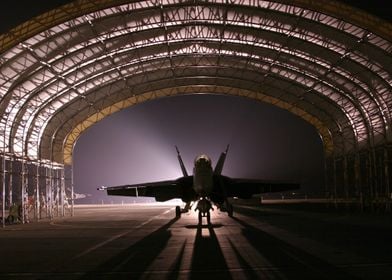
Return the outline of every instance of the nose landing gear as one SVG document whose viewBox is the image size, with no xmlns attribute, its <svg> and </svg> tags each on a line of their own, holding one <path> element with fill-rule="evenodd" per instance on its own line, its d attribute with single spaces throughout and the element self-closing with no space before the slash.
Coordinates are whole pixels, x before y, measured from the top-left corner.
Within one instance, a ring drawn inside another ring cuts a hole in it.
<svg viewBox="0 0 392 280">
<path fill-rule="evenodd" d="M 209 211 L 205 213 L 203 213 L 200 211 L 199 210 L 198 219 L 199 225 L 203 224 L 202 223 L 202 218 L 205 217 L 207 218 L 207 223 L 210 224 L 211 224 L 210 213 Z"/>
<path fill-rule="evenodd" d="M 198 217 L 199 225 L 203 224 L 202 223 L 202 218 L 205 217 L 207 218 L 207 223 L 211 225 L 211 221 L 210 210 L 214 210 L 213 209 L 211 202 L 206 198 L 202 198 L 197 202 L 197 206 L 195 210 L 195 211 L 199 210 Z"/>
</svg>

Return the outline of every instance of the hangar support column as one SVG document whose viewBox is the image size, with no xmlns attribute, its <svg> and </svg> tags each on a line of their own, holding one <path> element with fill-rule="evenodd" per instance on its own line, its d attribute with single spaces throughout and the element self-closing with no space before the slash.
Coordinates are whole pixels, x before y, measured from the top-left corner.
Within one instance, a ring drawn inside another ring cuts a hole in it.
<svg viewBox="0 0 392 280">
<path fill-rule="evenodd" d="M 71 175 L 71 216 L 74 216 L 74 202 L 75 198 L 74 191 L 74 181 L 73 170 L 73 166 L 69 167 L 72 169 L 70 169 Z"/>
<path fill-rule="evenodd" d="M 53 169 L 54 176 L 52 177 L 53 189 L 55 194 L 54 196 L 54 200 L 55 204 L 54 206 L 56 209 L 56 216 L 59 217 L 60 215 L 60 182 L 58 171 L 57 169 Z"/>
<path fill-rule="evenodd" d="M 1 170 L 2 188 L 2 227 L 5 227 L 5 221 L 6 217 L 5 210 L 6 198 L 5 200 L 6 192 L 6 172 L 6 168 L 5 151 L 2 156 L 1 165 Z"/>
<path fill-rule="evenodd" d="M 346 200 L 349 198 L 349 193 L 348 176 L 348 154 L 344 155 L 342 159 L 343 177 L 343 195 Z"/>
<path fill-rule="evenodd" d="M 21 162 L 21 169 L 19 174 L 20 176 L 21 186 L 20 184 L 21 190 L 21 194 L 20 198 L 21 202 L 21 206 L 22 212 L 21 210 L 22 215 L 21 220 L 22 218 L 22 223 L 25 223 L 26 221 L 26 199 L 27 183 L 27 179 L 25 169 L 25 160 L 23 159 L 19 162 Z"/>
<path fill-rule="evenodd" d="M 362 175 L 361 177 L 361 172 L 360 165 L 361 167 L 360 160 L 360 155 L 359 151 L 355 151 L 354 158 L 354 179 L 355 189 L 354 193 L 357 197 L 359 201 L 359 205 L 361 212 L 363 209 L 363 201 L 362 186 L 361 181 Z"/>
<path fill-rule="evenodd" d="M 387 212 L 391 211 L 391 207 L 392 195 L 390 183 L 391 183 L 391 176 L 390 171 L 392 167 L 392 145 L 385 145 L 384 150 L 384 166 L 385 178 L 385 182 L 386 190 L 385 188 L 386 196 L 388 201 L 386 207 Z"/>
<path fill-rule="evenodd" d="M 40 178 L 40 163 L 38 162 L 36 162 L 36 166 L 35 181 L 35 198 L 34 209 L 35 207 L 34 216 L 35 220 L 38 221 L 40 218 Z"/>
<path fill-rule="evenodd" d="M 13 187 L 12 189 L 13 181 L 13 157 L 9 157 L 8 164 L 9 165 L 8 172 L 8 192 L 8 206 L 10 207 L 13 203 Z"/>
<path fill-rule="evenodd" d="M 64 217 L 65 215 L 65 205 L 67 205 L 66 201 L 64 201 L 68 198 L 66 198 L 65 187 L 65 177 L 64 168 L 63 168 L 59 170 L 60 176 L 60 192 L 61 212 L 61 216 Z"/>
<path fill-rule="evenodd" d="M 47 204 L 46 208 L 47 218 L 48 216 L 51 220 L 53 217 L 53 204 L 52 185 L 52 171 L 50 166 L 46 166 L 45 169 L 46 177 L 45 175 L 46 181 L 46 206 Z"/>
</svg>

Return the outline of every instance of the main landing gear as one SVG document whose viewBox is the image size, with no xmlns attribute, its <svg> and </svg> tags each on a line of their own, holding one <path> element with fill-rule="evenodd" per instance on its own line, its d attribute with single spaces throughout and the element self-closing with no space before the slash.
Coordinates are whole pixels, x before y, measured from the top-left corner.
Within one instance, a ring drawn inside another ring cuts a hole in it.
<svg viewBox="0 0 392 280">
<path fill-rule="evenodd" d="M 226 208 L 229 217 L 233 217 L 233 211 L 234 213 L 232 204 L 228 203 L 226 207 L 227 209 Z"/>
<path fill-rule="evenodd" d="M 191 202 L 187 202 L 184 208 L 182 210 L 180 206 L 176 206 L 175 209 L 176 218 L 181 218 L 181 214 L 183 213 L 187 213 L 191 207 Z"/>
<path fill-rule="evenodd" d="M 180 218 L 181 216 L 181 207 L 180 206 L 176 206 L 175 210 L 176 218 Z"/>
<path fill-rule="evenodd" d="M 198 213 L 198 217 L 199 225 L 203 224 L 202 223 L 202 218 L 205 217 L 207 218 L 207 223 L 211 225 L 211 221 L 210 210 L 213 210 L 212 204 L 210 200 L 204 197 L 201 197 L 197 203 L 197 208 L 196 206 L 195 212 L 197 209 Z"/>
</svg>

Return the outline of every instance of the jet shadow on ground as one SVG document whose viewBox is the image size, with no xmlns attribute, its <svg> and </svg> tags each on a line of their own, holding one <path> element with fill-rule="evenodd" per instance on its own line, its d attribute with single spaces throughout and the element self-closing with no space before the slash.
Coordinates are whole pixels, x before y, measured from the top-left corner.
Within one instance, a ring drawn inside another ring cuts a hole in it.
<svg viewBox="0 0 392 280">
<path fill-rule="evenodd" d="M 221 225 L 214 225 L 213 224 L 206 226 L 200 225 L 196 227 L 196 233 L 193 251 L 190 279 L 201 279 L 206 276 L 209 279 L 232 279 L 230 272 L 214 229 L 223 226 Z"/>
<path fill-rule="evenodd" d="M 233 274 L 229 267 L 223 250 L 231 250 L 239 265 L 236 269 L 242 270 L 242 277 L 249 279 L 255 279 L 265 274 L 267 278 L 302 279 L 356 279 L 339 268 L 315 256 L 308 253 L 303 249 L 294 246 L 256 227 L 243 219 L 232 217 L 242 228 L 241 234 L 246 240 L 249 246 L 255 249 L 268 263 L 257 265 L 248 263 L 246 259 L 246 247 L 235 243 L 235 238 L 227 237 L 228 242 L 223 249 L 216 235 L 215 229 L 226 226 L 221 224 L 213 225 L 184 226 L 191 232 L 190 236 L 194 237 L 193 248 L 186 247 L 191 245 L 188 240 L 184 240 L 175 256 L 162 256 L 173 258 L 170 267 L 165 268 L 167 279 L 177 279 L 184 273 L 189 274 L 189 279 L 200 279 L 208 276 L 209 279 L 233 279 Z M 100 264 L 94 269 L 79 279 L 108 279 L 111 275 L 121 278 L 126 277 L 132 279 L 137 279 L 149 274 L 148 269 L 167 247 L 172 234 L 169 229 L 178 219 L 173 219 L 164 225 L 105 262 Z M 189 260 L 189 256 L 185 256 L 185 251 L 193 250 L 190 262 L 190 267 L 182 272 L 184 259 Z"/>
<path fill-rule="evenodd" d="M 82 276 L 80 279 L 107 279 L 111 277 L 127 277 L 131 279 L 138 279 L 148 273 L 148 268 L 157 258 L 167 246 L 172 234 L 169 228 L 179 219 L 174 219 L 169 222 L 107 261 L 98 265 L 95 269 Z M 212 277 L 216 276 L 216 279 L 222 279 L 221 276 L 225 279 L 232 279 L 224 258 L 222 251 L 214 230 L 215 227 L 222 227 L 221 223 L 216 225 L 205 225 L 185 226 L 192 231 L 196 230 L 195 235 L 191 234 L 192 238 L 194 237 L 194 243 L 190 271 L 185 272 L 190 274 L 190 279 L 200 279 L 201 276 L 208 275 L 208 277 Z M 165 269 L 169 272 L 166 279 L 176 279 L 180 277 L 186 244 L 186 239 L 181 245 L 179 252 L 171 266 Z"/>
<path fill-rule="evenodd" d="M 89 272 L 79 279 L 107 279 L 111 275 L 124 276 L 132 277 L 129 279 L 137 279 L 141 277 L 150 265 L 166 247 L 168 242 L 172 235 L 168 229 L 179 219 L 175 218 L 137 242 L 121 252 L 107 261 L 98 265 L 95 269 Z"/>
</svg>

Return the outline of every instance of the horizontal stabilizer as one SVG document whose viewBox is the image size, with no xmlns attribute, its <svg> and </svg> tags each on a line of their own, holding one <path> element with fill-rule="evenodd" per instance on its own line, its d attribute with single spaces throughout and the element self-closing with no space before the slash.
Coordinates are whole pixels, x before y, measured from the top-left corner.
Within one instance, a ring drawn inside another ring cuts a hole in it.
<svg viewBox="0 0 392 280">
<path fill-rule="evenodd" d="M 188 177 L 182 177 L 176 180 L 161 181 L 149 183 L 141 184 L 127 185 L 108 187 L 102 187 L 97 190 L 106 190 L 108 195 L 128 196 L 135 197 L 141 196 L 148 197 L 155 197 L 156 201 L 165 201 L 176 198 L 186 199 L 188 195 L 189 196 L 194 197 L 193 191 L 191 187 L 191 183 L 194 177 L 190 176 Z"/>
<path fill-rule="evenodd" d="M 123 187 L 108 188 L 107 190 L 107 194 L 109 195 L 128 196 L 138 197 L 139 196 L 139 192 L 144 188 L 142 187 L 133 187 L 121 186 Z"/>
</svg>

